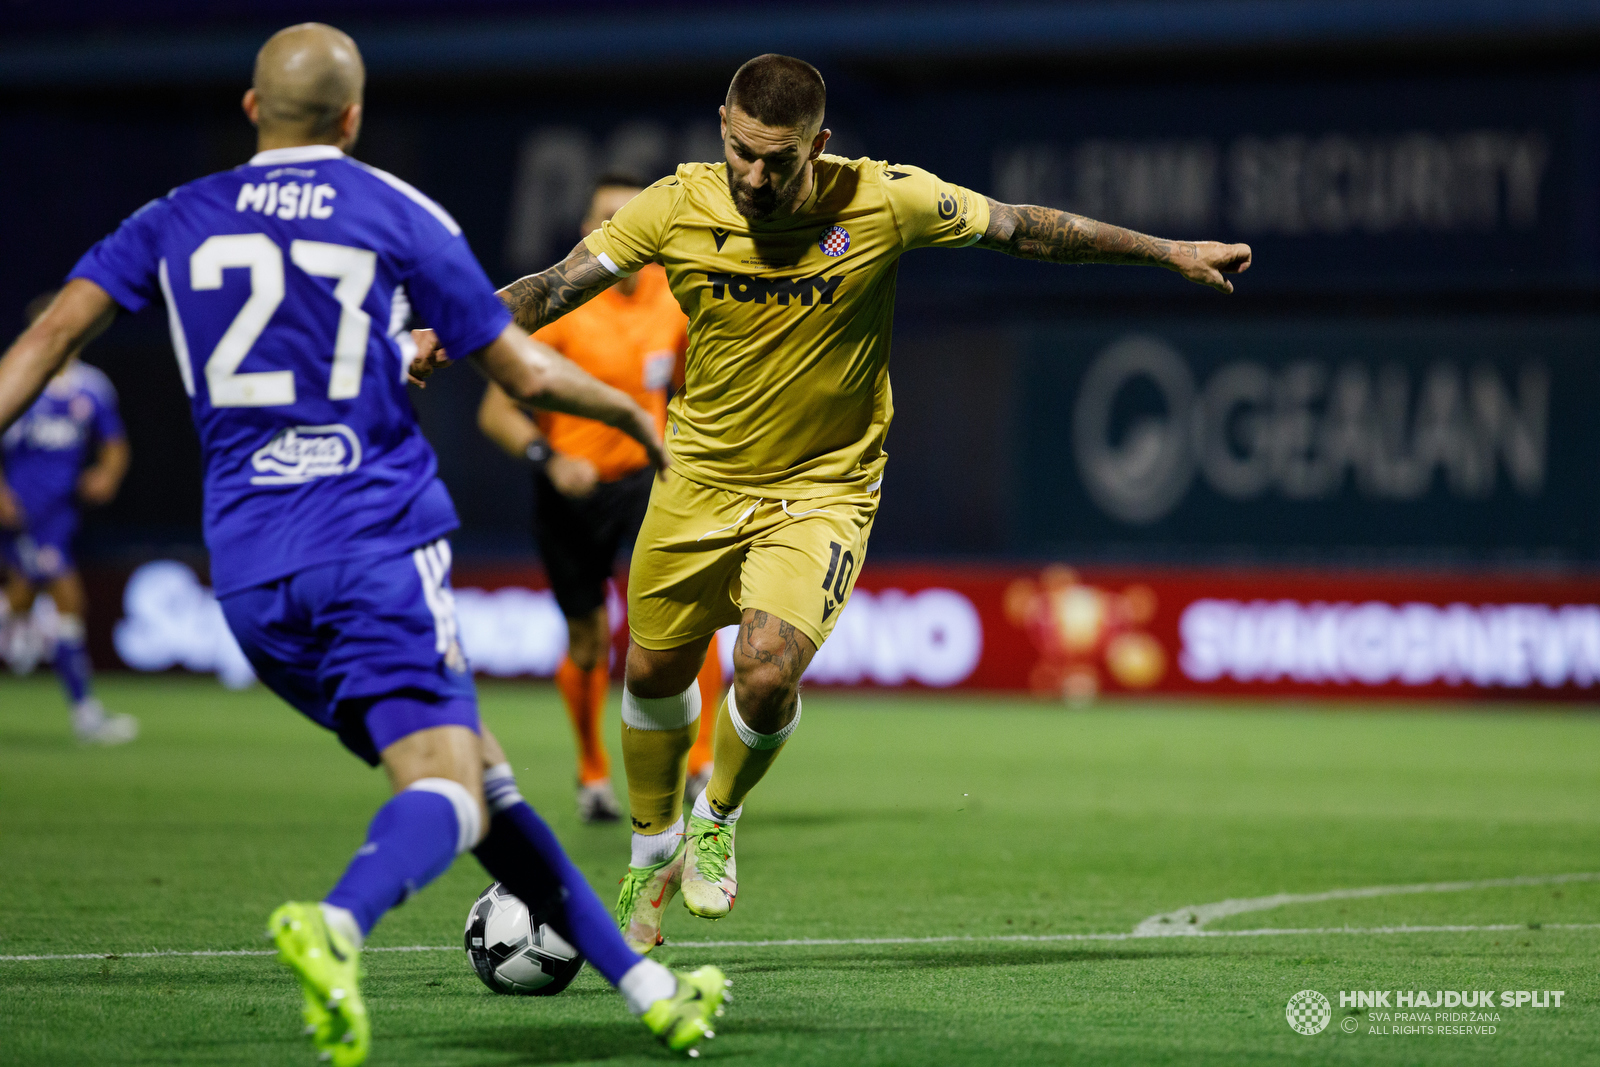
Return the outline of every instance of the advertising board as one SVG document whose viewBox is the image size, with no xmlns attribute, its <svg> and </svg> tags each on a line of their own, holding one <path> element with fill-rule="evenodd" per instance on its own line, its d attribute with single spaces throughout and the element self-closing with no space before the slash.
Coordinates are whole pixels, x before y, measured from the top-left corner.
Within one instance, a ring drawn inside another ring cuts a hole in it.
<svg viewBox="0 0 1600 1067">
<path fill-rule="evenodd" d="M 1148 321 L 1037 329 L 1028 334 L 1018 376 L 1013 552 L 1031 556 L 1080 557 L 1108 546 L 1272 553 L 1362 550 L 1415 560 L 1594 559 L 1600 518 L 1600 489 L 1592 475 L 1600 454 L 1591 414 L 1600 391 L 1600 367 L 1591 356 L 1600 340 L 1600 320 L 1584 317 L 1509 320 L 1487 316 L 1356 321 L 1321 317 L 1242 323 Z"/>
<path fill-rule="evenodd" d="M 1600 574 L 1572 575 L 1261 570 L 1071 568 L 1064 565 L 961 566 L 883 563 L 865 569 L 832 635 L 811 664 L 806 683 L 817 686 L 1013 692 L 1078 703 L 1108 696 L 1438 697 L 1524 700 L 1589 700 L 1600 694 Z M 162 559 L 128 572 L 92 572 L 92 587 L 123 610 L 103 613 L 93 643 L 100 666 L 215 673 L 228 685 L 249 685 L 253 677 L 199 576 L 185 563 Z M 565 625 L 537 567 L 459 567 L 455 593 L 462 643 L 477 673 L 497 677 L 549 677 L 565 654 Z M 620 677 L 626 630 L 623 601 L 612 591 L 613 674 Z M 733 634 L 720 641 L 725 668 L 731 666 Z"/>
</svg>

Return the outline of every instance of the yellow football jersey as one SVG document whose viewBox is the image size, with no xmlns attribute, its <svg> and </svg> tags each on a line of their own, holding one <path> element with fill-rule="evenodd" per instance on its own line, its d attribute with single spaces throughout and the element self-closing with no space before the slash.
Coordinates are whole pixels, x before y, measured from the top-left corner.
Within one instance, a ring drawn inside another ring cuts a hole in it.
<svg viewBox="0 0 1600 1067">
<path fill-rule="evenodd" d="M 989 216 L 986 198 L 917 168 L 823 154 L 816 162 L 814 189 L 797 213 L 769 223 L 752 223 L 736 211 L 727 185 L 726 164 L 685 164 L 629 202 L 585 243 L 612 270 L 628 274 L 651 262 L 663 264 L 673 294 L 689 319 L 685 385 L 670 404 L 667 440 L 676 469 L 697 482 L 754 496 L 791 499 L 876 488 L 886 463 L 884 440 L 893 413 L 888 366 L 898 256 L 913 247 L 972 245 L 986 230 Z"/>
</svg>

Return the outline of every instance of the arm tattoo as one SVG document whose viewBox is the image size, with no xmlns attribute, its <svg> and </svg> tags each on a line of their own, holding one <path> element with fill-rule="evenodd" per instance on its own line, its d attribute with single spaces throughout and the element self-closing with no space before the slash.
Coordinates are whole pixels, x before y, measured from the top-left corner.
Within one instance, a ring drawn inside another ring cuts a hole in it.
<svg viewBox="0 0 1600 1067">
<path fill-rule="evenodd" d="M 990 219 L 988 228 L 977 245 L 1018 257 L 1062 263 L 1091 263 L 1169 266 L 1175 257 L 1197 255 L 1193 244 L 1163 240 L 1057 209 L 1030 205 L 1008 205 L 989 199 Z"/>
<path fill-rule="evenodd" d="M 619 276 L 611 273 L 581 241 L 564 260 L 547 270 L 521 278 L 499 291 L 500 297 L 512 313 L 515 322 L 524 332 L 532 333 L 586 302 L 619 280 Z"/>
</svg>

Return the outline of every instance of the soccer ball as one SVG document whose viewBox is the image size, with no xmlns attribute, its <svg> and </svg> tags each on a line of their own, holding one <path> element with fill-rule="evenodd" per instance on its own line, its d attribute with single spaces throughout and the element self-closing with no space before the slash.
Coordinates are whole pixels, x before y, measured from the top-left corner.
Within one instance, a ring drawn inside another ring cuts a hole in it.
<svg viewBox="0 0 1600 1067">
<path fill-rule="evenodd" d="M 467 917 L 464 940 L 466 952 L 479 978 L 495 993 L 540 996 L 553 996 L 566 988 L 583 966 L 583 956 L 547 924 L 532 921 L 525 904 L 496 881 L 482 892 Z"/>
</svg>

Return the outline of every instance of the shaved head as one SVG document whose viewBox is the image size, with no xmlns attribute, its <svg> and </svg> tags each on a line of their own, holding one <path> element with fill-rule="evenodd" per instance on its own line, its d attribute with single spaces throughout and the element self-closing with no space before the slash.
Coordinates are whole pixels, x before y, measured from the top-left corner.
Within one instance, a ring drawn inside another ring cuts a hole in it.
<svg viewBox="0 0 1600 1067">
<path fill-rule="evenodd" d="M 253 117 L 264 137 L 326 141 L 337 140 L 348 108 L 361 105 L 365 75 L 363 62 L 355 42 L 342 31 L 321 23 L 303 23 L 278 31 L 261 48 L 254 67 L 253 92 L 257 110 Z"/>
</svg>

